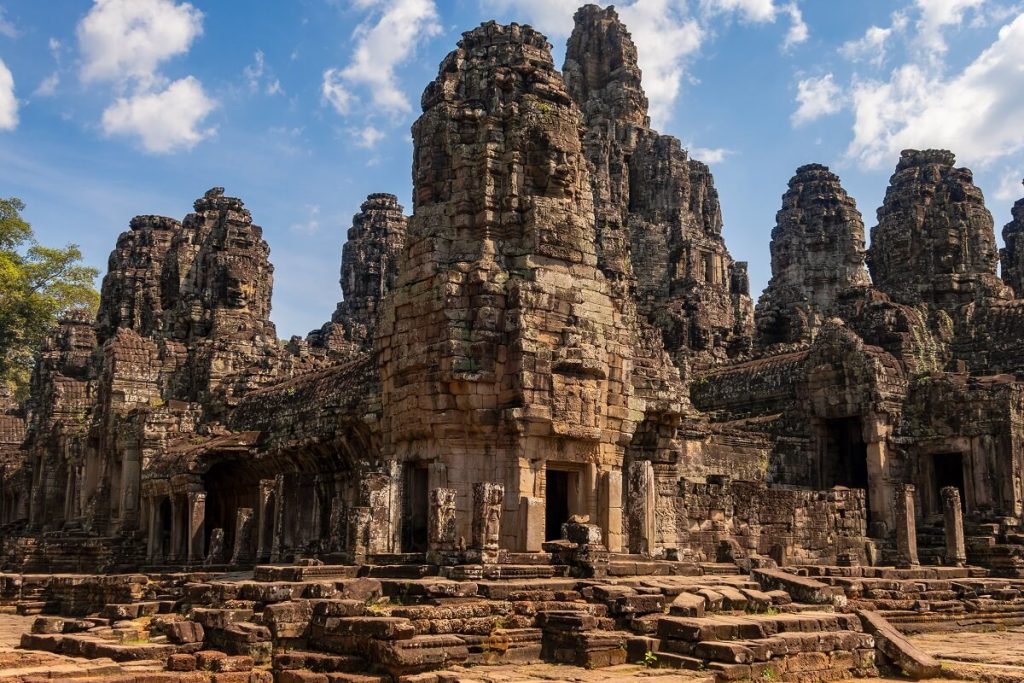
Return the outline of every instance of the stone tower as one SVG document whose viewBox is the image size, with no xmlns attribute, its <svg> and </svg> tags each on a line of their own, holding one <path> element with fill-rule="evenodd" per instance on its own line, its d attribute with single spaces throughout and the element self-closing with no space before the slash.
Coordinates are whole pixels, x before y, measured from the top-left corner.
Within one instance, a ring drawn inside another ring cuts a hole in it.
<svg viewBox="0 0 1024 683">
<path fill-rule="evenodd" d="M 878 211 L 878 225 L 872 229 L 867 259 L 874 285 L 898 302 L 910 305 L 922 303 L 952 313 L 962 305 L 984 298 L 1008 299 L 1008 291 L 996 274 L 998 259 L 992 216 L 986 208 L 981 190 L 974 185 L 971 170 L 954 167 L 954 154 L 944 150 L 905 150 L 890 181 L 882 207 Z"/>
<path fill-rule="evenodd" d="M 782 209 L 778 212 L 770 246 L 772 277 L 758 304 L 755 316 L 760 346 L 811 341 L 816 331 L 828 318 L 839 294 L 851 288 L 869 286 L 869 281 L 864 262 L 864 228 L 863 221 L 854 201 L 841 186 L 839 178 L 823 165 L 813 164 L 800 167 L 790 181 L 788 190 L 783 196 Z"/>
<path fill-rule="evenodd" d="M 468 521 L 473 483 L 494 482 L 504 486 L 503 546 L 535 550 L 543 540 L 544 491 L 551 478 L 575 481 L 566 509 L 600 519 L 610 547 L 621 547 L 622 465 L 634 430 L 649 412 L 678 415 L 688 406 L 670 381 L 679 375 L 653 337 L 641 328 L 631 298 L 621 295 L 598 266 L 592 186 L 580 137 L 580 114 L 552 60 L 546 38 L 527 26 L 489 23 L 464 34 L 458 48 L 446 58 L 422 98 L 423 114 L 414 125 L 414 206 L 398 280 L 380 321 L 376 345 L 381 364 L 384 452 L 399 461 L 405 498 L 414 501 L 419 486 L 455 488 L 462 535 L 469 537 Z"/>
<path fill-rule="evenodd" d="M 724 243 L 719 198 L 707 165 L 690 159 L 676 138 L 661 135 L 650 128 L 648 101 L 641 86 L 636 47 L 613 7 L 584 6 L 577 12 L 563 70 L 570 93 L 584 114 L 584 151 L 591 171 L 598 238 L 598 254 L 602 269 L 612 280 L 629 278 L 640 310 L 661 331 L 665 345 L 680 363 L 708 364 L 743 355 L 750 347 L 753 317 L 745 264 L 733 262 Z"/>
<path fill-rule="evenodd" d="M 1006 246 L 1001 251 L 1002 279 L 1006 284 L 1012 288 L 1017 298 L 1024 298 L 1024 197 L 1016 202 L 1012 210 L 1013 220 L 1003 228 L 1002 235 Z"/>
</svg>

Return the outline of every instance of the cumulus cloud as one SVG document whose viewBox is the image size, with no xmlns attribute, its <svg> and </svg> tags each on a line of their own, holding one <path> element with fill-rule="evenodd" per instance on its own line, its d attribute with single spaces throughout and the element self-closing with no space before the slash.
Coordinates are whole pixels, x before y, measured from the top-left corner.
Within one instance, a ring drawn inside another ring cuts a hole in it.
<svg viewBox="0 0 1024 683">
<path fill-rule="evenodd" d="M 215 128 L 204 126 L 204 120 L 218 104 L 206 94 L 199 80 L 191 75 L 171 82 L 160 71 L 161 65 L 169 59 L 187 53 L 195 39 L 202 34 L 203 14 L 189 3 L 172 0 L 94 0 L 94 5 L 78 25 L 76 33 L 82 58 L 80 76 L 83 83 L 108 82 L 114 84 L 118 98 L 102 112 L 101 127 L 106 134 L 137 137 L 145 151 L 159 154 L 191 149 L 200 141 L 214 134 Z M 51 49 L 59 54 L 60 44 L 51 38 Z"/>
<path fill-rule="evenodd" d="M 55 94 L 60 82 L 60 72 L 54 71 L 40 82 L 33 94 L 36 97 L 51 97 Z"/>
<path fill-rule="evenodd" d="M 356 101 L 354 89 L 362 89 L 379 112 L 395 116 L 412 112 L 412 105 L 398 82 L 396 69 L 410 60 L 421 43 L 441 33 L 437 10 L 433 0 L 358 0 L 354 3 L 357 9 L 369 10 L 370 14 L 354 31 L 354 48 L 349 63 L 342 68 L 331 68 L 324 71 L 321 91 L 324 98 L 340 115 L 349 113 Z"/>
<path fill-rule="evenodd" d="M 796 99 L 798 106 L 791 119 L 794 126 L 800 126 L 822 117 L 834 114 L 841 110 L 843 105 L 843 96 L 842 89 L 835 83 L 833 74 L 829 73 L 820 77 L 812 77 L 801 80 L 797 83 L 797 94 Z"/>
<path fill-rule="evenodd" d="M 322 78 L 321 93 L 323 100 L 327 103 L 340 115 L 344 116 L 350 113 L 354 97 L 344 84 L 342 75 L 339 70 L 331 68 L 324 71 Z"/>
<path fill-rule="evenodd" d="M 920 12 L 920 16 L 917 26 L 920 43 L 931 59 L 937 59 L 948 50 L 945 39 L 944 30 L 950 26 L 959 26 L 968 10 L 977 10 L 984 4 L 986 0 L 915 0 L 916 7 Z"/>
<path fill-rule="evenodd" d="M 620 15 L 630 31 L 638 48 L 638 59 L 643 75 L 643 85 L 650 102 L 650 115 L 655 126 L 661 126 L 669 118 L 672 108 L 678 96 L 688 60 L 699 51 L 704 37 L 704 31 L 696 20 L 676 11 L 669 0 L 649 0 L 619 7 Z"/>
<path fill-rule="evenodd" d="M 718 164 L 723 162 L 726 158 L 734 153 L 733 151 L 725 148 L 711 148 L 691 147 L 689 150 L 690 158 L 701 161 L 707 164 Z"/>
<path fill-rule="evenodd" d="M 14 130 L 17 126 L 19 121 L 18 116 L 18 101 L 15 94 L 13 75 L 4 62 L 0 59 L 0 130 Z"/>
<path fill-rule="evenodd" d="M 202 32 L 202 13 L 188 3 L 177 4 L 171 0 L 95 0 L 93 7 L 77 26 L 77 34 L 82 57 L 81 77 L 84 82 L 109 81 L 122 84 L 131 81 L 145 87 L 160 81 L 157 70 L 162 63 L 175 56 L 187 53 L 193 42 Z"/>
<path fill-rule="evenodd" d="M 906 64 L 895 70 L 887 82 L 868 80 L 856 84 L 852 94 L 855 122 L 848 154 L 870 169 L 888 163 L 905 147 L 945 147 L 955 150 L 963 162 L 983 164 L 1024 150 L 1024 85 L 1024 14 L 1000 30 L 996 40 L 958 74 L 944 79 L 941 70 L 929 70 L 925 64 Z"/>
<path fill-rule="evenodd" d="M 356 145 L 363 148 L 370 149 L 374 148 L 376 144 L 387 137 L 385 132 L 371 125 L 352 132 Z"/>
<path fill-rule="evenodd" d="M 785 12 L 789 15 L 791 24 L 783 44 L 783 49 L 788 50 L 807 41 L 809 37 L 809 28 L 803 18 L 802 12 L 796 3 L 792 2 L 784 7 Z"/>
<path fill-rule="evenodd" d="M 5 16 L 5 9 L 0 6 L 0 35 L 10 38 L 16 38 L 18 35 L 17 27 L 9 20 Z"/>
<path fill-rule="evenodd" d="M 775 21 L 777 8 L 773 0 L 702 0 L 702 6 L 707 12 L 737 13 L 746 21 L 761 23 Z"/>
<path fill-rule="evenodd" d="M 206 95 L 199 81 L 190 76 L 171 83 L 165 90 L 154 92 L 145 92 L 128 97 L 119 98 L 103 112 L 102 129 L 109 135 L 125 135 L 138 137 L 146 151 L 154 153 L 168 153 L 190 149 L 204 139 L 214 134 L 214 129 L 201 127 L 206 116 L 215 109 L 216 103 Z"/>
<path fill-rule="evenodd" d="M 903 18 L 898 24 L 895 20 L 892 26 L 885 28 L 877 26 L 870 26 L 861 38 L 845 42 L 839 49 L 840 55 L 853 62 L 865 62 L 880 68 L 885 62 L 887 51 L 887 43 L 892 35 L 905 27 L 906 22 Z"/>
</svg>

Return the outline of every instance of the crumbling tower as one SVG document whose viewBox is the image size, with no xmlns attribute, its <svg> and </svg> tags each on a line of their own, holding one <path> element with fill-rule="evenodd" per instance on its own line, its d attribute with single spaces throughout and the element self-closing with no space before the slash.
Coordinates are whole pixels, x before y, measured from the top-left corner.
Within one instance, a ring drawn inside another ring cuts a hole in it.
<svg viewBox="0 0 1024 683">
<path fill-rule="evenodd" d="M 823 165 L 812 164 L 798 168 L 783 198 L 782 209 L 778 211 L 770 245 L 772 277 L 757 306 L 756 317 L 759 345 L 764 346 L 812 341 L 816 331 L 829 317 L 839 295 L 849 289 L 870 285 L 864 262 L 864 228 L 863 221 L 854 201 L 841 186 L 839 178 Z"/>
<path fill-rule="evenodd" d="M 636 46 L 614 9 L 588 5 L 577 11 L 563 70 L 569 92 L 585 115 L 584 151 L 591 171 L 601 269 L 613 280 L 628 278 L 640 310 L 661 332 L 666 347 L 681 365 L 691 358 L 698 366 L 740 356 L 749 350 L 752 333 L 752 309 L 745 263 L 734 263 L 725 246 L 718 195 L 707 165 L 691 159 L 676 138 L 661 135 L 649 127 L 648 102 L 641 85 Z"/>
<path fill-rule="evenodd" d="M 1024 197 L 1016 202 L 1012 210 L 1013 220 L 1003 228 L 1002 235 L 1006 246 L 1001 251 L 1002 280 L 1013 289 L 1017 298 L 1024 298 Z"/>
</svg>

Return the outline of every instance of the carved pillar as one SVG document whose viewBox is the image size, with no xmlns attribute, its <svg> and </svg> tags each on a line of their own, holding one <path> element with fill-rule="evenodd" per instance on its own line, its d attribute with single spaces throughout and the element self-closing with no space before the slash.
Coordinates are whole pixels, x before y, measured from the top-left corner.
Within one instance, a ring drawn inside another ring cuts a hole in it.
<svg viewBox="0 0 1024 683">
<path fill-rule="evenodd" d="M 456 506 L 457 490 L 448 488 L 434 488 L 429 491 L 429 506 L 427 561 L 433 564 L 452 564 L 455 559 L 454 554 L 457 548 Z"/>
<path fill-rule="evenodd" d="M 896 525 L 897 567 L 913 567 L 919 565 L 917 547 L 914 495 L 915 487 L 910 484 L 898 484 L 896 488 L 896 503 L 895 507 Z"/>
<path fill-rule="evenodd" d="M 182 545 L 183 535 L 183 512 L 182 507 L 179 502 L 179 496 L 173 494 L 170 496 L 171 506 L 171 531 L 170 558 L 164 558 L 176 561 L 182 559 L 184 555 Z"/>
<path fill-rule="evenodd" d="M 264 479 L 259 481 L 257 516 L 257 526 L 256 535 L 257 541 L 256 560 L 261 562 L 269 559 L 272 540 L 269 535 L 274 527 L 274 506 L 271 502 L 276 503 L 274 494 L 277 483 L 275 479 Z"/>
<path fill-rule="evenodd" d="M 328 535 L 328 552 L 334 553 L 340 551 L 343 547 L 345 516 L 345 504 L 341 495 L 335 494 L 331 500 L 331 504 Z"/>
<path fill-rule="evenodd" d="M 187 495 L 188 501 L 188 562 L 193 563 L 203 560 L 205 556 L 205 517 L 206 493 L 201 491 L 189 491 Z"/>
<path fill-rule="evenodd" d="M 603 530 L 605 544 L 609 552 L 622 552 L 622 471 L 614 470 L 601 473 L 598 512 L 598 522 Z"/>
<path fill-rule="evenodd" d="M 348 530 L 349 534 L 349 548 L 351 552 L 353 563 L 360 564 L 365 562 L 369 549 L 369 539 L 371 514 L 368 507 L 354 507 L 349 510 Z"/>
<path fill-rule="evenodd" d="M 503 485 L 487 482 L 481 482 L 473 484 L 473 498 L 472 527 L 473 549 L 479 552 L 480 563 L 497 563 L 500 540 L 501 516 L 504 493 Z"/>
<path fill-rule="evenodd" d="M 147 547 L 147 561 L 152 564 L 156 558 L 156 553 L 159 542 L 158 537 L 159 511 L 158 496 L 151 496 L 147 499 L 148 503 Z"/>
<path fill-rule="evenodd" d="M 368 502 L 367 506 L 370 514 L 367 541 L 367 552 L 371 554 L 391 552 L 396 546 L 397 539 L 393 538 L 392 529 L 395 528 L 392 523 L 393 510 L 392 501 L 394 497 L 394 485 L 395 481 L 391 474 L 382 472 L 366 473 L 363 482 L 363 493 L 362 498 Z"/>
<path fill-rule="evenodd" d="M 236 515 L 234 545 L 231 564 L 235 565 L 251 563 L 253 559 L 255 531 L 254 526 L 254 513 L 252 508 L 238 508 Z"/>
<path fill-rule="evenodd" d="M 273 537 L 271 543 L 271 553 L 270 560 L 273 562 L 278 562 L 282 560 L 282 548 L 284 528 L 285 504 L 284 498 L 285 484 L 285 479 L 284 475 L 276 475 L 274 482 L 275 489 L 273 517 Z"/>
<path fill-rule="evenodd" d="M 648 461 L 638 461 L 630 463 L 627 474 L 628 496 L 627 507 L 630 552 L 651 555 L 655 549 L 656 530 L 655 517 L 655 503 L 656 485 L 652 463 Z"/>
<path fill-rule="evenodd" d="M 520 500 L 519 512 L 522 519 L 520 524 L 521 546 L 525 552 L 541 552 L 543 549 L 542 545 L 545 541 L 545 517 L 546 507 L 544 498 L 522 496 Z"/>
<path fill-rule="evenodd" d="M 951 566 L 963 567 L 967 562 L 960 492 L 956 487 L 951 486 L 942 488 L 941 493 L 943 509 L 946 550 L 946 560 Z"/>
</svg>

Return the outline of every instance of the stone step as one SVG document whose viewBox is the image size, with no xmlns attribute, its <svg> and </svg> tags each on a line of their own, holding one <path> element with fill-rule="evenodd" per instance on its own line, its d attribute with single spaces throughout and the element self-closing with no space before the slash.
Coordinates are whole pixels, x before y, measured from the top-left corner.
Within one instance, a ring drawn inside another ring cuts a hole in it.
<svg viewBox="0 0 1024 683">
<path fill-rule="evenodd" d="M 859 619 L 852 615 L 817 612 L 805 612 L 793 614 L 730 616 L 720 615 L 698 618 L 666 616 L 658 619 L 658 637 L 693 642 L 712 640 L 758 639 L 781 633 L 794 632 L 812 633 L 847 630 L 860 631 Z"/>
</svg>

